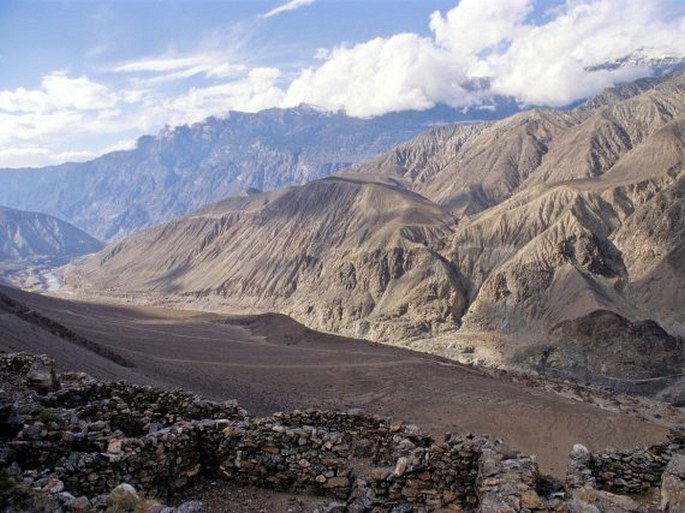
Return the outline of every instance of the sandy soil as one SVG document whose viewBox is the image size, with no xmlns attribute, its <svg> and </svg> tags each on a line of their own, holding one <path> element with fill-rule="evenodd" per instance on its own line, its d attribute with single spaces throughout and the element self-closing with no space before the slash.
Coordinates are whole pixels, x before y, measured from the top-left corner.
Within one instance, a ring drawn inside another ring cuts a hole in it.
<svg viewBox="0 0 685 513">
<path fill-rule="evenodd" d="M 77 333 L 113 350 L 135 363 L 137 368 L 126 370 L 126 379 L 158 383 L 168 386 L 181 386 L 216 400 L 235 398 L 252 414 L 266 415 L 275 411 L 311 407 L 343 409 L 360 407 L 367 411 L 415 423 L 438 437 L 449 431 L 487 433 L 506 440 L 512 448 L 537 456 L 542 471 L 562 477 L 571 445 L 579 442 L 597 450 L 608 446 L 619 448 L 656 442 L 665 436 L 666 428 L 632 416 L 610 412 L 542 390 L 489 377 L 467 367 L 436 357 L 402 349 L 310 331 L 284 316 L 235 317 L 196 312 L 71 302 L 2 289 L 7 293 L 44 315 L 65 325 Z M 81 369 L 109 378 L 117 372 L 117 365 L 93 365 L 88 352 L 67 342 L 49 339 L 42 352 L 53 354 L 62 367 Z M 16 339 L 13 346 L 0 337 L 0 349 L 16 350 Z M 27 350 L 35 351 L 40 344 L 35 340 Z M 12 316 L 0 315 L 0 324 Z"/>
<path fill-rule="evenodd" d="M 177 505 L 185 501 L 194 500 L 201 500 L 206 503 L 212 513 L 272 513 L 276 512 L 289 513 L 321 513 L 332 500 L 330 497 L 319 496 L 302 493 L 295 494 L 259 488 L 252 485 L 235 483 L 223 481 L 205 481 L 194 487 L 185 490 L 169 502 Z"/>
</svg>

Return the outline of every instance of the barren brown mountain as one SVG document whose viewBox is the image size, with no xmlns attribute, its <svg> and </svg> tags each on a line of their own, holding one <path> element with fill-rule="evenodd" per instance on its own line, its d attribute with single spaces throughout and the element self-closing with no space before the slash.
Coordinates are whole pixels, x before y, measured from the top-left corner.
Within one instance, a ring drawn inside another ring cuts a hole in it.
<svg viewBox="0 0 685 513">
<path fill-rule="evenodd" d="M 685 336 L 685 298 L 682 292 L 684 243 L 685 73 L 611 90 L 568 112 L 533 110 L 499 122 L 437 129 L 352 172 L 299 187 L 225 201 L 191 215 L 132 236 L 78 262 L 65 272 L 66 285 L 77 294 L 106 296 L 227 311 L 275 311 L 287 314 L 311 327 L 429 350 L 461 360 L 486 362 L 508 366 L 543 361 L 549 339 L 563 345 L 566 340 L 553 337 L 560 322 L 582 323 L 597 309 L 612 312 L 629 322 L 653 320 L 671 337 Z M 634 388 L 635 379 L 657 379 L 650 393 L 661 393 L 676 401 L 682 400 L 683 344 L 676 338 L 663 346 L 669 365 L 654 368 L 636 378 L 621 365 L 592 366 L 579 359 L 583 377 L 599 382 L 615 378 L 616 388 Z M 644 330 L 627 330 L 620 343 L 638 347 L 646 343 Z M 614 322 L 608 317 L 597 316 L 595 322 Z"/>
</svg>

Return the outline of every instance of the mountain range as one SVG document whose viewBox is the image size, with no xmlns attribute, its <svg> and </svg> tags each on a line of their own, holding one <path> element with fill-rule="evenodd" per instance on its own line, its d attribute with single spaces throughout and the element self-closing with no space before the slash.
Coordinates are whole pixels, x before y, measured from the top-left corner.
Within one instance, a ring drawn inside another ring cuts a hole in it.
<svg viewBox="0 0 685 513">
<path fill-rule="evenodd" d="M 21 281 L 27 284 L 26 275 L 35 271 L 65 264 L 76 256 L 97 252 L 104 247 L 102 243 L 76 227 L 52 216 L 36 212 L 21 211 L 0 206 L 0 280 L 4 279 L 8 280 L 13 276 L 23 276 Z"/>
<path fill-rule="evenodd" d="M 685 399 L 682 373 L 685 300 L 682 290 L 685 256 L 685 174 L 685 73 L 631 83 L 605 92 L 570 111 L 532 110 L 498 121 L 440 127 L 337 176 L 264 193 L 228 199 L 113 243 L 96 255 L 79 260 L 65 271 L 65 284 L 76 293 L 228 311 L 279 311 L 318 329 L 429 350 L 465 361 L 530 368 L 564 377 L 580 377 L 626 390 L 648 382 L 652 391 L 677 401 Z M 608 350 L 587 342 L 587 325 L 599 324 L 611 332 L 611 351 L 639 355 L 647 340 L 658 341 L 659 357 L 642 356 L 613 366 L 594 366 L 595 359 Z"/>
<path fill-rule="evenodd" d="M 500 116 L 519 109 L 515 102 L 502 99 L 495 110 L 477 110 L 465 113 L 439 106 L 425 112 L 408 111 L 369 119 L 352 118 L 342 113 L 330 113 L 305 105 L 289 109 L 272 109 L 256 113 L 230 112 L 222 118 L 211 118 L 199 123 L 164 129 L 158 135 L 139 138 L 135 149 L 110 153 L 91 161 L 34 169 L 0 170 L 0 203 L 15 208 L 42 211 L 66 220 L 102 240 L 112 240 L 185 214 L 228 196 L 242 195 L 306 182 L 327 176 L 374 157 L 401 142 L 409 140 L 433 126 L 471 119 L 482 119 Z"/>
</svg>

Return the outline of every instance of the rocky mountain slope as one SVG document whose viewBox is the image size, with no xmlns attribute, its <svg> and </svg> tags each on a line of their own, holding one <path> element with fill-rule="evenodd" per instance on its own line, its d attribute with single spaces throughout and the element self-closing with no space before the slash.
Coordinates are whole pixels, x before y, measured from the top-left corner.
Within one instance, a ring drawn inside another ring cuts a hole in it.
<svg viewBox="0 0 685 513">
<path fill-rule="evenodd" d="M 68 285 L 81 291 L 155 301 L 173 301 L 207 308 L 277 310 L 313 327 L 395 343 L 413 339 L 415 347 L 439 347 L 441 354 L 471 361 L 485 360 L 503 365 L 518 365 L 521 350 L 550 339 L 554 327 L 565 321 L 580 323 L 595 310 L 609 310 L 630 321 L 653 320 L 673 336 L 685 336 L 683 293 L 683 193 L 685 189 L 685 74 L 681 73 L 609 91 L 568 112 L 534 110 L 498 122 L 438 128 L 343 176 L 242 199 L 233 199 L 112 245 L 75 265 L 66 275 Z M 449 349 L 462 335 L 469 339 L 467 355 Z M 682 358 L 682 344 L 666 344 L 674 362 Z M 626 344 L 646 344 L 639 329 L 626 338 Z M 619 369 L 615 378 L 633 379 Z M 587 366 L 590 376 L 605 372 Z"/>
<path fill-rule="evenodd" d="M 685 110 L 685 80 L 682 73 L 659 79 L 647 79 L 606 91 L 575 109 L 567 112 L 538 109 L 517 114 L 503 121 L 466 126 L 445 127 L 428 133 L 389 152 L 358 170 L 363 173 L 389 175 L 402 179 L 410 188 L 457 214 L 474 214 L 500 203 L 519 190 L 542 184 L 548 185 L 582 179 L 596 178 L 612 170 L 617 180 L 634 180 L 662 176 L 664 172 L 681 164 L 682 151 L 682 123 Z"/>
<path fill-rule="evenodd" d="M 685 404 L 685 377 L 682 373 L 685 366 L 685 347 L 682 340 L 668 334 L 654 320 L 631 322 L 619 315 L 606 310 L 596 310 L 590 314 L 574 320 L 562 322 L 550 330 L 544 348 L 536 347 L 520 353 L 521 363 L 527 366 L 535 366 L 539 371 L 562 378 L 584 382 L 594 381 L 610 389 L 618 388 L 634 393 L 662 392 L 662 396 L 678 404 Z M 664 391 L 664 381 L 674 384 Z M 527 352 L 532 358 L 526 361 Z"/>
<path fill-rule="evenodd" d="M 438 252 L 441 242 L 451 231 L 452 216 L 423 197 L 388 182 L 339 177 L 321 180 L 300 187 L 283 189 L 246 198 L 232 198 L 160 227 L 143 231 L 111 245 L 93 258 L 75 266 L 66 280 L 75 287 L 95 287 L 106 293 L 158 300 L 162 297 L 201 304 L 208 308 L 278 310 L 308 321 L 310 325 L 343 333 L 353 333 L 377 338 L 382 330 L 389 338 L 399 329 L 406 334 L 421 334 L 428 328 L 439 331 L 439 326 L 452 327 L 465 304 L 458 277 L 450 264 Z"/>
<path fill-rule="evenodd" d="M 49 215 L 12 209 L 0 206 L 0 279 L 10 280 L 17 274 L 26 275 L 36 269 L 62 265 L 77 256 L 99 251 L 103 244 L 78 228 L 66 222 Z"/>
<path fill-rule="evenodd" d="M 88 253 L 94 253 L 103 247 L 102 243 L 70 224 L 54 217 L 34 212 L 21 211 L 0 206 L 0 260 L 4 261 L 37 258 L 45 258 L 53 260 L 57 263 L 64 262 L 76 256 Z"/>
<path fill-rule="evenodd" d="M 330 175 L 351 165 L 365 161 L 437 124 L 455 121 L 465 116 L 453 109 L 439 108 L 423 113 L 414 112 L 398 113 L 367 120 L 352 118 L 340 113 L 326 113 L 307 106 L 291 109 L 273 109 L 254 114 L 231 112 L 221 119 L 210 118 L 203 122 L 164 130 L 157 136 L 140 137 L 134 150 L 110 153 L 89 162 L 34 169 L 0 170 L 0 203 L 16 208 L 42 211 L 65 219 L 103 240 L 110 240 L 188 213 L 204 205 L 229 196 L 303 183 Z"/>
</svg>

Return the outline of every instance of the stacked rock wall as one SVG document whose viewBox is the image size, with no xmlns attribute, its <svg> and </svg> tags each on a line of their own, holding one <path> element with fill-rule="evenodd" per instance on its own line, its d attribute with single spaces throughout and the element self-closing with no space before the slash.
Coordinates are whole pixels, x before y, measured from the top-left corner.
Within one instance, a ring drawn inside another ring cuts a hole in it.
<svg viewBox="0 0 685 513">
<path fill-rule="evenodd" d="M 500 454 L 499 443 L 487 437 L 451 435 L 437 445 L 416 427 L 355 411 L 339 412 L 312 410 L 276 414 L 269 418 L 250 418 L 235 402 L 213 403 L 182 391 L 96 381 L 83 374 L 68 374 L 61 376 L 61 389 L 39 396 L 26 389 L 26 372 L 38 366 L 51 375 L 50 361 L 29 355 L 0 356 L 0 372 L 15 401 L 5 412 L 22 418 L 15 433 L 0 437 L 0 464 L 20 467 L 25 480 L 49 476 L 59 479 L 70 492 L 90 497 L 105 493 L 124 482 L 163 498 L 201 477 L 220 477 L 270 488 L 308 491 L 345 499 L 355 493 L 382 510 L 398 504 L 412 504 L 427 510 L 452 504 L 471 508 L 477 506 L 481 489 L 492 492 L 496 487 L 498 470 L 483 471 L 483 451 Z"/>
<path fill-rule="evenodd" d="M 121 483 L 128 483 L 147 493 L 166 498 L 198 478 L 222 478 L 268 488 L 312 492 L 345 500 L 351 511 L 431 511 L 442 508 L 463 509 L 482 513 L 559 511 L 563 499 L 539 496 L 540 479 L 534 458 L 507 452 L 501 442 L 488 437 L 447 435 L 439 444 L 412 426 L 355 411 L 341 412 L 310 410 L 276 414 L 268 418 L 252 418 L 234 402 L 214 403 L 182 391 L 98 381 L 81 374 L 62 375 L 59 391 L 28 376 L 53 376 L 50 362 L 43 357 L 0 355 L 0 467 L 9 469 L 26 484 L 58 481 L 70 492 L 91 498 L 108 492 Z M 685 434 L 675 432 L 667 442 L 651 447 L 620 452 L 606 451 L 592 454 L 582 446 L 575 446 L 569 464 L 567 491 L 597 489 L 604 493 L 636 493 L 658 486 L 667 464 L 675 455 L 685 453 Z M 668 501 L 680 500 L 677 489 L 672 485 Z M 33 393 L 27 385 L 40 388 L 40 394 Z M 680 470 L 671 472 L 678 480 Z"/>
<path fill-rule="evenodd" d="M 141 437 L 120 438 L 116 437 L 107 438 L 107 448 L 101 452 L 73 452 L 56 464 L 53 471 L 65 484 L 67 488 L 83 495 L 91 496 L 105 493 L 124 481 L 138 488 L 163 497 L 186 485 L 198 476 L 216 473 L 209 456 L 211 448 L 216 446 L 223 436 L 222 431 L 230 421 L 210 421 L 182 422 Z"/>
<path fill-rule="evenodd" d="M 225 437 L 220 442 L 217 453 L 221 459 L 220 466 L 221 474 L 226 478 L 272 488 L 326 492 L 344 498 L 349 493 L 350 479 L 351 445 L 345 441 L 343 433 L 316 426 L 287 427 L 270 419 L 261 419 L 253 422 L 230 426 L 224 432 Z"/>
<path fill-rule="evenodd" d="M 315 426 L 340 433 L 344 436 L 344 441 L 350 445 L 351 452 L 354 456 L 364 458 L 371 458 L 373 463 L 385 465 L 394 464 L 396 458 L 394 454 L 396 445 L 404 439 L 408 439 L 418 446 L 425 447 L 431 444 L 432 440 L 429 436 L 423 435 L 417 426 L 398 422 L 392 422 L 377 416 L 367 416 L 360 410 L 351 410 L 344 412 L 315 410 L 311 409 L 304 411 L 295 410 L 289 413 L 275 413 L 273 418 L 285 426 Z"/>
<path fill-rule="evenodd" d="M 585 486 L 590 486 L 617 494 L 635 494 L 644 492 L 661 485 L 661 477 L 669 462 L 675 454 L 685 454 L 685 432 L 679 431 L 673 431 L 665 442 L 642 448 L 638 448 L 622 451 L 615 451 L 610 449 L 595 453 L 591 453 L 581 446 L 575 448 L 570 458 L 567 477 L 567 486 L 574 488 Z"/>
<path fill-rule="evenodd" d="M 432 444 L 426 447 L 417 447 L 408 439 L 400 441 L 395 450 L 396 460 L 394 467 L 376 468 L 369 475 L 368 486 L 374 499 L 381 502 L 390 502 L 407 501 L 411 503 L 437 508 L 454 503 L 472 507 L 478 503 L 477 479 L 479 474 L 480 462 L 484 449 L 488 448 L 497 449 L 497 443 L 489 438 L 470 435 L 463 437 L 448 435 L 443 443 Z"/>
<path fill-rule="evenodd" d="M 245 411 L 239 407 L 236 401 L 228 401 L 221 403 L 209 401 L 180 389 L 166 390 L 149 386 L 131 385 L 124 382 L 101 382 L 86 378 L 76 388 L 72 387 L 57 391 L 42 401 L 43 405 L 72 409 L 82 420 L 107 422 L 111 428 L 121 430 L 126 436 L 139 436 L 182 421 L 209 419 L 228 419 L 235 420 L 244 419 L 247 415 Z"/>
</svg>

